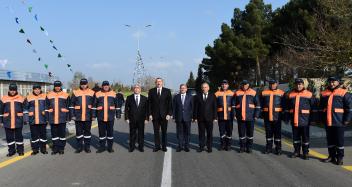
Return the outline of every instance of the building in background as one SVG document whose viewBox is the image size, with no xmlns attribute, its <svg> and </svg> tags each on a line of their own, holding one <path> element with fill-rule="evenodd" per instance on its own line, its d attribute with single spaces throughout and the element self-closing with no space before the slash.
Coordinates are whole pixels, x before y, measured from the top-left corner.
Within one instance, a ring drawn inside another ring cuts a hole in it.
<svg viewBox="0 0 352 187">
<path fill-rule="evenodd" d="M 34 83 L 40 84 L 42 87 L 43 92 L 46 92 L 52 89 L 52 85 L 53 81 L 58 80 L 59 80 L 58 77 L 51 77 L 50 78 L 48 74 L 36 73 L 24 72 L 20 72 L 5 70 L 0 70 L 0 96 L 6 95 L 8 92 L 9 83 L 14 82 L 16 83 L 18 87 L 18 91 L 21 95 L 25 96 L 32 92 L 32 88 Z"/>
</svg>

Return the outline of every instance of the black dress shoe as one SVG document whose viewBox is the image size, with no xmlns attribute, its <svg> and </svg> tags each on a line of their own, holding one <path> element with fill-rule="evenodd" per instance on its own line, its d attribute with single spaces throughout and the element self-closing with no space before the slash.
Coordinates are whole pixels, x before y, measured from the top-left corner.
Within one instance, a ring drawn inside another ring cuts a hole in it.
<svg viewBox="0 0 352 187">
<path fill-rule="evenodd" d="M 186 152 L 190 152 L 190 150 L 187 146 L 186 148 L 184 148 L 185 153 Z"/>
<path fill-rule="evenodd" d="M 97 153 L 101 153 L 106 151 L 106 149 L 104 148 L 100 148 L 95 152 Z"/>
<path fill-rule="evenodd" d="M 343 165 L 343 159 L 341 158 L 337 158 L 336 163 L 336 165 L 340 165 L 339 166 Z"/>
<path fill-rule="evenodd" d="M 20 156 L 24 156 L 24 153 L 23 152 L 19 152 L 18 155 Z"/>
<path fill-rule="evenodd" d="M 90 148 L 86 148 L 84 149 L 86 153 L 91 153 L 91 149 Z"/>
<path fill-rule="evenodd" d="M 275 154 L 277 155 L 281 155 L 282 154 L 282 150 L 280 149 L 275 149 Z"/>
<path fill-rule="evenodd" d="M 52 150 L 51 155 L 55 155 L 59 152 L 57 151 L 53 151 Z"/>
<path fill-rule="evenodd" d="M 5 156 L 10 157 L 16 154 L 15 153 L 15 152 L 11 153 L 9 153 Z"/>
<path fill-rule="evenodd" d="M 158 147 L 157 147 L 153 149 L 153 152 L 157 152 L 161 149 Z"/>
<path fill-rule="evenodd" d="M 322 159 L 319 161 L 326 163 L 331 162 L 332 163 L 336 163 L 336 159 L 333 157 L 328 156 L 330 157 L 323 159 Z"/>
<path fill-rule="evenodd" d="M 296 158 L 300 156 L 300 154 L 296 152 L 292 153 L 290 157 L 292 158 Z"/>
<path fill-rule="evenodd" d="M 240 148 L 239 151 L 239 153 L 244 153 L 245 149 L 244 148 Z"/>
<path fill-rule="evenodd" d="M 163 147 L 162 150 L 163 152 L 167 152 L 167 148 L 165 147 Z"/>
<path fill-rule="evenodd" d="M 113 153 L 115 151 L 113 150 L 115 149 L 112 148 L 108 149 L 109 154 L 110 153 Z"/>
<path fill-rule="evenodd" d="M 265 154 L 269 154 L 272 153 L 272 150 L 268 148 L 267 147 L 263 153 Z"/>
<path fill-rule="evenodd" d="M 200 148 L 196 151 L 199 152 L 203 152 L 204 150 L 204 148 L 202 147 L 198 147 Z"/>
<path fill-rule="evenodd" d="M 211 147 L 210 149 L 209 147 L 207 150 L 208 153 L 211 153 L 212 151 Z"/>
<path fill-rule="evenodd" d="M 144 152 L 144 148 L 139 148 L 137 149 L 141 152 Z"/>
<path fill-rule="evenodd" d="M 182 148 L 181 147 L 177 147 L 176 150 L 176 152 L 181 152 L 182 150 Z"/>
<path fill-rule="evenodd" d="M 43 154 L 47 154 L 49 153 L 45 150 L 41 150 L 41 153 Z"/>
<path fill-rule="evenodd" d="M 32 155 L 36 155 L 40 152 L 37 150 L 33 150 L 31 154 Z"/>
<path fill-rule="evenodd" d="M 78 149 L 74 152 L 76 153 L 77 153 L 77 154 L 82 152 L 82 149 Z"/>
<path fill-rule="evenodd" d="M 129 148 L 129 152 L 133 152 L 134 150 L 134 148 Z"/>
<path fill-rule="evenodd" d="M 247 148 L 246 151 L 246 152 L 250 154 L 251 152 L 252 154 L 252 149 L 251 148 Z"/>
<path fill-rule="evenodd" d="M 308 154 L 303 154 L 302 157 L 302 159 L 307 160 L 309 160 L 309 158 Z"/>
<path fill-rule="evenodd" d="M 64 154 L 64 150 L 60 150 L 59 153 L 61 155 L 63 155 Z"/>
</svg>

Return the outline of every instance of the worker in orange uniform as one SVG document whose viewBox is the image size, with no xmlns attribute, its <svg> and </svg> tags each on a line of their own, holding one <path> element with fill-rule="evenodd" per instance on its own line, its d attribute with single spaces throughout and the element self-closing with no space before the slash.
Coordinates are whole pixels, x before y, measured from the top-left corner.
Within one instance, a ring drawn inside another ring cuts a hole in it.
<svg viewBox="0 0 352 187">
<path fill-rule="evenodd" d="M 54 81 L 54 90 L 48 93 L 46 101 L 47 105 L 47 113 L 48 121 L 50 125 L 51 129 L 52 143 L 53 141 L 52 151 L 52 155 L 59 153 L 60 155 L 64 154 L 64 150 L 66 145 L 66 123 L 70 121 L 70 115 L 69 110 L 70 102 L 70 98 L 68 94 L 62 90 L 62 81 Z"/>
<path fill-rule="evenodd" d="M 0 102 L 0 122 L 4 126 L 8 148 L 8 152 L 7 157 L 10 157 L 16 154 L 16 150 L 19 156 L 24 156 L 24 147 L 22 131 L 23 126 L 24 122 L 23 118 L 24 106 L 24 98 L 18 94 L 17 87 L 16 83 L 9 83 L 9 90 L 8 95 L 3 96 Z"/>
<path fill-rule="evenodd" d="M 272 153 L 273 141 L 275 144 L 275 154 L 281 155 L 282 151 L 281 147 L 281 124 L 283 116 L 284 106 L 285 108 L 285 100 L 284 91 L 278 89 L 278 82 L 272 78 L 269 82 L 269 88 L 261 92 L 261 98 L 260 96 L 262 111 L 262 116 L 264 120 L 264 124 L 266 135 L 266 148 L 264 153 L 267 154 Z"/>
<path fill-rule="evenodd" d="M 254 128 L 254 123 L 260 115 L 260 102 L 259 97 L 256 91 L 250 87 L 249 81 L 243 80 L 241 83 L 240 88 L 235 92 L 233 100 L 233 104 L 232 106 L 235 110 L 235 119 L 237 120 L 239 137 L 240 148 L 239 152 L 242 153 L 245 151 L 248 153 L 252 153 L 253 140 Z"/>
<path fill-rule="evenodd" d="M 28 122 L 30 126 L 31 135 L 31 139 L 32 155 L 35 155 L 39 153 L 39 149 L 42 154 L 48 154 L 47 149 L 46 151 L 47 139 L 46 130 L 47 124 L 46 111 L 46 94 L 42 92 L 41 87 L 38 83 L 33 86 L 33 91 L 26 99 L 26 109 L 28 112 Z"/>
<path fill-rule="evenodd" d="M 312 92 L 305 89 L 303 79 L 297 78 L 299 79 L 295 79 L 295 88 L 289 94 L 286 102 L 287 106 L 285 111 L 287 115 L 286 114 L 285 120 L 286 122 L 291 121 L 292 128 L 293 138 L 294 151 L 291 156 L 293 158 L 300 157 L 301 147 L 303 153 L 302 157 L 305 161 L 309 159 L 308 155 L 309 151 L 309 127 L 313 121 L 313 113 L 316 108 L 316 103 L 314 98 Z"/>
<path fill-rule="evenodd" d="M 328 88 L 321 93 L 320 102 L 320 111 L 323 123 L 325 124 L 329 156 L 327 159 L 322 159 L 323 162 L 330 162 L 334 163 L 338 165 L 343 165 L 344 149 L 344 132 L 346 125 L 348 125 L 352 118 L 352 96 L 347 90 L 340 87 L 340 79 L 336 77 L 330 77 L 327 82 L 328 82 Z"/>
<path fill-rule="evenodd" d="M 118 100 L 116 92 L 112 90 L 108 81 L 103 81 L 101 91 L 97 92 L 96 95 L 95 102 L 96 114 L 98 122 L 99 134 L 99 140 L 100 146 L 97 153 L 103 153 L 106 149 L 110 153 L 114 152 L 113 146 L 114 132 L 114 126 L 115 118 L 120 118 L 119 114 L 122 113 L 118 110 L 121 110 L 121 104 Z"/>
<path fill-rule="evenodd" d="M 224 150 L 228 151 L 230 149 L 231 145 L 233 126 L 233 122 L 232 101 L 234 93 L 234 92 L 228 89 L 229 85 L 227 80 L 223 80 L 221 84 L 221 89 L 215 93 L 217 104 L 217 111 L 218 121 L 220 136 L 220 149 L 218 150 Z"/>
<path fill-rule="evenodd" d="M 79 89 L 73 91 L 71 98 L 71 103 L 70 110 L 72 118 L 75 122 L 76 132 L 77 148 L 75 153 L 80 153 L 84 150 L 87 154 L 91 152 L 90 146 L 91 138 L 91 130 L 92 120 L 95 116 L 95 110 L 93 113 L 94 98 L 95 92 L 88 87 L 88 80 L 84 78 L 80 80 L 80 85 Z M 84 141 L 84 146 L 82 145 Z"/>
</svg>

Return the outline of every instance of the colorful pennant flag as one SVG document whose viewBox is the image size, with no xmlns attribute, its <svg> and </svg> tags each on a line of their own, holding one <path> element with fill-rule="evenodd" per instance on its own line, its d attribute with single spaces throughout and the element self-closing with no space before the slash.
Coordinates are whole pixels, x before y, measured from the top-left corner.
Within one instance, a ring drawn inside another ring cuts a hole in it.
<svg viewBox="0 0 352 187">
<path fill-rule="evenodd" d="M 25 32 L 22 28 L 21 30 L 20 28 L 19 33 L 25 34 Z"/>
</svg>

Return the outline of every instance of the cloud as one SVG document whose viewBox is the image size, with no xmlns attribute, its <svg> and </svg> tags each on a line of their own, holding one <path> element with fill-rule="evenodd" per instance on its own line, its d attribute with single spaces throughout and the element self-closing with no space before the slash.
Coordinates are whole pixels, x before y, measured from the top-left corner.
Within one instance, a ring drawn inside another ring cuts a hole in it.
<svg viewBox="0 0 352 187">
<path fill-rule="evenodd" d="M 96 63 L 88 65 L 90 67 L 94 69 L 103 69 L 112 67 L 112 64 L 105 62 L 101 63 Z"/>
<path fill-rule="evenodd" d="M 7 64 L 8 64 L 8 60 L 6 59 L 0 59 L 0 65 L 2 69 L 5 69 Z"/>
<path fill-rule="evenodd" d="M 182 61 L 178 60 L 173 60 L 166 62 L 162 61 L 151 63 L 149 63 L 145 66 L 149 69 L 154 71 L 157 70 L 175 70 L 176 67 L 178 71 L 179 69 L 184 67 L 184 63 Z"/>
</svg>

